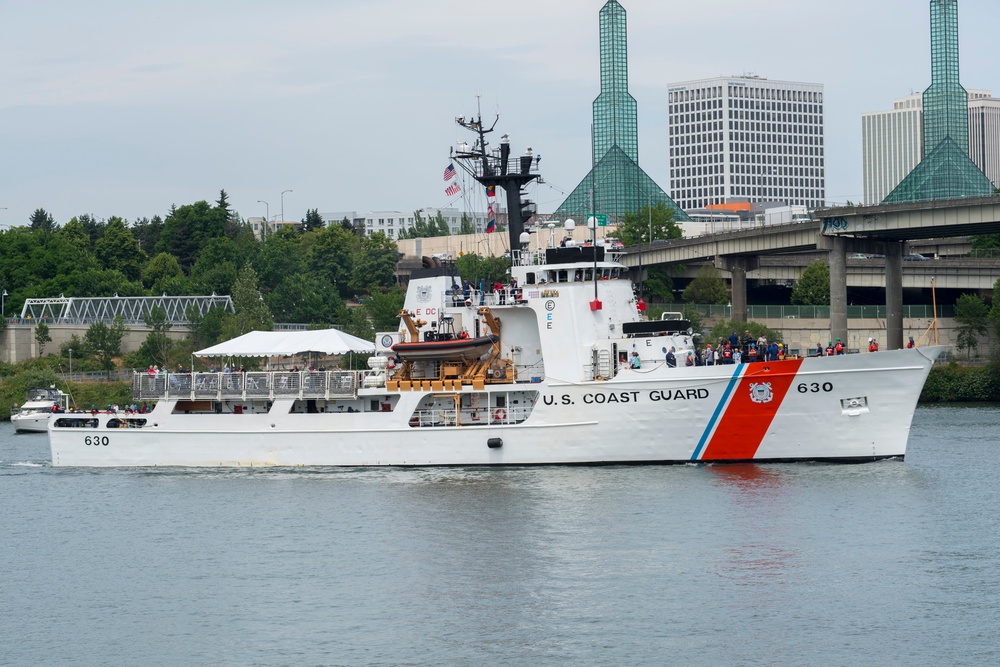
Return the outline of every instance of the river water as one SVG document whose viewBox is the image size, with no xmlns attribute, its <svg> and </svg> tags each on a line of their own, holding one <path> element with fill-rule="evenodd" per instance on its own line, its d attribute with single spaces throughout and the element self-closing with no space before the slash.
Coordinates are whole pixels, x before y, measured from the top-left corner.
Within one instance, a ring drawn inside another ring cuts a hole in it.
<svg viewBox="0 0 1000 667">
<path fill-rule="evenodd" d="M 1000 661 L 1000 406 L 952 406 L 918 408 L 906 460 L 854 465 L 817 464 L 387 470 L 304 470 L 52 469 L 45 435 L 15 435 L 7 422 L 0 428 L 0 665 L 663 665 L 899 665 L 932 664 L 997 665 Z"/>
</svg>

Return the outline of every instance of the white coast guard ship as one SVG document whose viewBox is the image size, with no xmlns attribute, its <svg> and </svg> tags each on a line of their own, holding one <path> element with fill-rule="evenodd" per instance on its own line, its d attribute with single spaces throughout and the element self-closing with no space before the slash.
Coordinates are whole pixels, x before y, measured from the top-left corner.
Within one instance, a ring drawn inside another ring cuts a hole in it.
<svg viewBox="0 0 1000 667">
<path fill-rule="evenodd" d="M 668 367 L 665 358 L 671 347 L 679 360 L 694 346 L 688 322 L 676 320 L 647 321 L 639 316 L 632 283 L 613 253 L 599 245 L 531 250 L 512 215 L 512 286 L 497 292 L 464 291 L 447 266 L 412 274 L 398 330 L 377 335 L 368 371 L 205 373 L 163 376 L 136 375 L 133 390 L 137 401 L 156 401 L 152 413 L 131 415 L 59 415 L 48 428 L 54 466 L 403 466 L 811 460 L 865 461 L 904 456 L 916 402 L 939 347 L 730 365 Z M 537 163 L 523 157 L 510 162 L 503 143 L 499 154 L 481 151 L 473 174 L 481 183 L 506 185 L 510 204 Z"/>
<path fill-rule="evenodd" d="M 672 346 L 681 360 L 693 344 L 687 321 L 640 321 L 626 269 L 595 248 L 548 249 L 546 264 L 535 264 L 534 252 L 518 253 L 512 272 L 520 287 L 500 293 L 452 293 L 452 277 L 440 268 L 412 276 L 405 304 L 407 328 L 378 336 L 370 371 L 203 373 L 163 376 L 136 375 L 135 399 L 157 401 L 151 413 L 132 415 L 55 415 L 49 431 L 54 466 L 375 466 L 821 460 L 863 461 L 904 456 L 913 411 L 938 348 L 920 348 L 876 353 L 704 367 L 668 367 L 664 357 Z M 398 364 L 392 348 L 404 340 L 446 341 L 466 328 L 474 339 L 490 339 L 489 349 L 478 357 L 444 352 L 441 358 L 402 356 Z M 634 351 L 640 358 L 638 369 L 626 362 Z"/>
</svg>

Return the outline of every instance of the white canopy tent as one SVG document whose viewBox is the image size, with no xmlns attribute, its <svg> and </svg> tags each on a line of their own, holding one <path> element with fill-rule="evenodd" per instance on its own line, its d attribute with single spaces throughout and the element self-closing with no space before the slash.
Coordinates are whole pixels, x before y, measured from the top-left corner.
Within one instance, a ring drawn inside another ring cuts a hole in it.
<svg viewBox="0 0 1000 667">
<path fill-rule="evenodd" d="M 289 356 L 312 353 L 331 355 L 339 355 L 351 352 L 363 352 L 374 353 L 375 344 L 335 329 L 324 330 L 292 331 L 254 331 L 208 348 L 194 352 L 195 357 L 262 357 Z"/>
</svg>

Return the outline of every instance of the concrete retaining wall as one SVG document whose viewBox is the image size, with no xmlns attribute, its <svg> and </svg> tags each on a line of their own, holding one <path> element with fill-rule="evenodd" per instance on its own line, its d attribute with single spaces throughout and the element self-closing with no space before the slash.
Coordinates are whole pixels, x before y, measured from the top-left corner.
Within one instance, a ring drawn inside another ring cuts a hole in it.
<svg viewBox="0 0 1000 667">
<path fill-rule="evenodd" d="M 0 333 L 0 361 L 15 363 L 40 356 L 40 350 L 35 338 L 35 326 L 31 324 L 8 324 L 5 330 Z M 90 325 L 65 325 L 48 323 L 49 334 L 53 341 L 45 343 L 44 350 L 45 354 L 58 354 L 61 345 L 68 342 L 74 334 L 82 340 Z M 122 354 L 129 353 L 138 349 L 152 330 L 146 326 L 129 327 L 129 330 L 122 339 Z M 187 327 L 174 327 L 167 332 L 171 339 L 180 340 L 186 337 L 190 331 Z"/>
</svg>

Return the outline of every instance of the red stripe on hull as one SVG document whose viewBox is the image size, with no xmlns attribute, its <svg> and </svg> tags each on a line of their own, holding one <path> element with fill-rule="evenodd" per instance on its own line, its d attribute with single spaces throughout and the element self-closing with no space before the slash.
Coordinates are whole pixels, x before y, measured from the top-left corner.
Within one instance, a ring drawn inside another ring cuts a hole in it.
<svg viewBox="0 0 1000 667">
<path fill-rule="evenodd" d="M 754 362 L 740 381 L 703 455 L 700 460 L 746 460 L 753 459 L 797 373 L 803 359 L 774 362 Z M 754 402 L 751 384 L 770 383 L 771 400 L 767 402 Z"/>
</svg>

